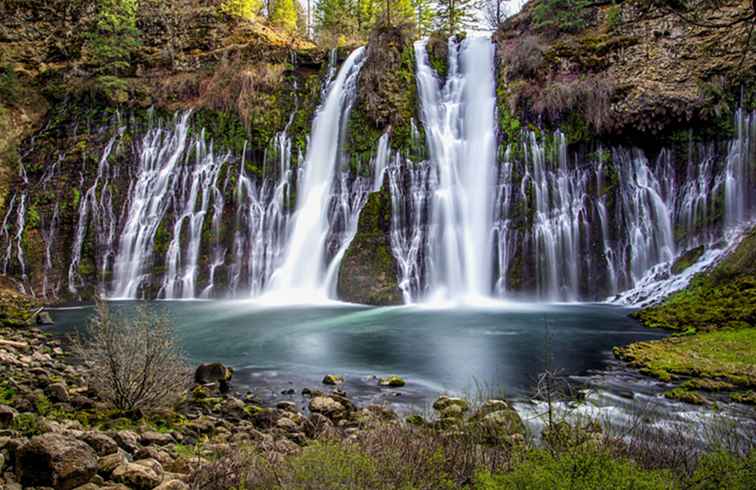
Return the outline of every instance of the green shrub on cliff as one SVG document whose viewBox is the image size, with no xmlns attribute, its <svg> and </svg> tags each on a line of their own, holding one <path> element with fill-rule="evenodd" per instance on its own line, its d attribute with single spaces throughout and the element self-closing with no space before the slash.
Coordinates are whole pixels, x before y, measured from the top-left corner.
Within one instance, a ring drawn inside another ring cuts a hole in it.
<svg viewBox="0 0 756 490">
<path fill-rule="evenodd" d="M 297 10 L 295 4 L 295 0 L 275 0 L 270 8 L 269 21 L 270 19 L 271 24 L 287 32 L 293 32 L 297 27 Z"/>
<path fill-rule="evenodd" d="M 262 0 L 224 0 L 220 6 L 221 11 L 226 14 L 250 20 L 254 20 L 256 17 L 262 6 Z"/>
<path fill-rule="evenodd" d="M 533 16 L 536 27 L 543 30 L 552 31 L 576 32 L 586 27 L 587 21 L 588 7 L 593 3 L 589 0 L 542 0 L 534 9 Z"/>
</svg>

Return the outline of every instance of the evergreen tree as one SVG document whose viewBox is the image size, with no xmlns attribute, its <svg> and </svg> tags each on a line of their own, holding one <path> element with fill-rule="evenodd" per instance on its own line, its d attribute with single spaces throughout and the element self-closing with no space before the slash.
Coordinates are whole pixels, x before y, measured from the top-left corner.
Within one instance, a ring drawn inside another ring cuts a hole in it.
<svg viewBox="0 0 756 490">
<path fill-rule="evenodd" d="M 386 24 L 391 25 L 398 25 L 408 23 L 415 23 L 415 10 L 412 3 L 412 0 L 380 0 L 380 20 Z"/>
<path fill-rule="evenodd" d="M 298 0 L 273 0 L 272 6 L 270 8 L 269 21 L 274 26 L 282 29 L 290 33 L 295 31 L 297 27 L 297 9 L 295 4 Z"/>
<path fill-rule="evenodd" d="M 447 35 L 454 35 L 462 32 L 475 26 L 476 18 L 474 11 L 475 7 L 474 0 L 437 0 L 437 21 L 439 29 Z"/>
<path fill-rule="evenodd" d="M 358 26 L 357 17 L 357 3 L 351 0 L 318 0 L 315 11 L 315 19 L 317 35 L 322 39 L 341 40 L 348 38 L 356 34 Z"/>
<path fill-rule="evenodd" d="M 433 7 L 431 0 L 411 0 L 415 11 L 415 21 L 418 33 L 422 36 L 426 36 L 432 32 L 436 13 Z"/>
</svg>

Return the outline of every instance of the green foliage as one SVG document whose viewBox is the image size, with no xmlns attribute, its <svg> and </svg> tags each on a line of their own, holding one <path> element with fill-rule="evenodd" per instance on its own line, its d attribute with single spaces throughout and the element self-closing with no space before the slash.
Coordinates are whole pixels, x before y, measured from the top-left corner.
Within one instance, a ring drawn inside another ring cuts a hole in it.
<svg viewBox="0 0 756 490">
<path fill-rule="evenodd" d="M 752 450 L 746 458 L 739 458 L 725 451 L 719 451 L 706 454 L 700 459 L 693 475 L 688 483 L 687 488 L 698 490 L 713 490 L 717 489 L 740 490 L 746 490 L 751 489 L 756 481 L 756 450 Z"/>
<path fill-rule="evenodd" d="M 436 13 L 436 21 L 439 28 L 446 36 L 460 34 L 475 27 L 477 20 L 476 15 L 477 3 L 473 0 L 437 0 Z"/>
<path fill-rule="evenodd" d="M 435 11 L 432 0 L 411 0 L 415 11 L 415 21 L 418 34 L 422 36 L 427 36 L 432 32 L 435 19 Z"/>
<path fill-rule="evenodd" d="M 27 437 L 32 437 L 41 433 L 42 431 L 39 418 L 36 414 L 30 413 L 21 413 L 14 418 L 12 424 L 12 429 L 19 432 Z"/>
<path fill-rule="evenodd" d="M 587 17 L 590 12 L 589 7 L 593 2 L 590 0 L 543 0 L 533 9 L 533 16 L 535 28 L 547 31 L 576 32 L 587 26 Z"/>
<path fill-rule="evenodd" d="M 92 54 L 92 60 L 98 88 L 105 96 L 118 103 L 125 102 L 128 96 L 126 83 L 122 77 L 130 74 L 132 53 L 139 44 L 139 32 L 136 25 L 137 0 L 98 0 L 95 28 L 88 36 L 88 47 Z"/>
<path fill-rule="evenodd" d="M 12 66 L 10 64 L 0 67 L 0 103 L 11 105 L 18 101 L 20 89 L 20 84 L 18 79 Z"/>
<path fill-rule="evenodd" d="M 12 402 L 16 394 L 16 390 L 12 387 L 6 384 L 2 384 L 0 387 L 0 404 L 8 405 Z"/>
<path fill-rule="evenodd" d="M 729 326 L 756 325 L 756 228 L 743 240 L 733 253 L 720 262 L 712 271 L 696 275 L 687 288 L 672 295 L 662 303 L 636 312 L 635 316 L 647 326 L 676 330 L 721 328 Z"/>
<path fill-rule="evenodd" d="M 272 25 L 291 33 L 297 28 L 297 17 L 296 0 L 275 0 L 270 8 L 269 19 Z"/>
<path fill-rule="evenodd" d="M 223 0 L 220 6 L 220 10 L 225 14 L 238 17 L 249 20 L 254 20 L 262 7 L 262 0 Z"/>
<path fill-rule="evenodd" d="M 301 454 L 292 460 L 291 469 L 292 488 L 321 488 L 335 489 L 376 488 L 380 486 L 378 478 L 378 471 L 375 461 L 363 453 L 352 450 L 346 445 L 336 444 L 316 444 L 305 449 Z"/>
<path fill-rule="evenodd" d="M 315 11 L 315 25 L 318 37 L 322 40 L 340 45 L 346 43 L 347 39 L 353 37 L 358 31 L 359 24 L 358 15 L 358 5 L 352 0 L 317 0 Z"/>
<path fill-rule="evenodd" d="M 610 29 L 614 29 L 618 27 L 622 22 L 622 11 L 621 6 L 617 5 L 612 5 L 607 11 L 607 24 Z"/>
<path fill-rule="evenodd" d="M 598 450 L 582 449 L 554 455 L 544 450 L 534 450 L 525 455 L 524 461 L 516 465 L 512 472 L 499 474 L 483 473 L 478 474 L 476 488 L 483 490 L 528 489 L 538 490 L 546 488 L 556 490 L 630 489 L 637 490 L 674 488 L 670 473 L 658 470 L 654 471 L 644 470 L 628 459 L 618 458 L 607 452 Z"/>
</svg>

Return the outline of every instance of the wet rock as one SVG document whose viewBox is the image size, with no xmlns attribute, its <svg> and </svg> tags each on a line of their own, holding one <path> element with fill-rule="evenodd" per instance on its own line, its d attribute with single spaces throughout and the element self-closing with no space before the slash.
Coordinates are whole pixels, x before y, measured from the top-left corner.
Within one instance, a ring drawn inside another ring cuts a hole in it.
<svg viewBox="0 0 756 490">
<path fill-rule="evenodd" d="M 455 406 L 459 408 L 463 412 L 468 411 L 469 407 L 469 403 L 465 400 L 461 398 L 454 397 L 450 397 L 443 395 L 434 402 L 433 407 L 436 411 L 442 412 L 446 409 L 451 406 Z"/>
<path fill-rule="evenodd" d="M 0 405 L 0 429 L 5 429 L 11 427 L 13 421 L 18 414 L 16 410 L 9 406 L 5 405 Z"/>
<path fill-rule="evenodd" d="M 233 374 L 233 370 L 220 363 L 201 364 L 195 372 L 195 382 L 201 384 L 213 383 L 218 382 L 222 393 L 228 390 L 228 384 L 232 378 Z"/>
<path fill-rule="evenodd" d="M 417 426 L 420 427 L 425 426 L 427 423 L 423 417 L 419 415 L 415 414 L 414 414 L 405 418 L 405 422 L 411 425 Z"/>
<path fill-rule="evenodd" d="M 322 383 L 328 385 L 340 385 L 344 383 L 344 377 L 340 375 L 338 375 L 328 374 L 323 378 Z"/>
<path fill-rule="evenodd" d="M 282 395 L 291 395 L 295 394 L 296 391 L 292 388 L 287 389 L 283 390 L 281 392 Z"/>
<path fill-rule="evenodd" d="M 98 456 L 105 456 L 117 452 L 119 448 L 117 443 L 110 437 L 100 432 L 94 431 L 85 432 L 78 438 L 94 449 Z"/>
<path fill-rule="evenodd" d="M 53 401 L 68 403 L 70 399 L 67 387 L 65 383 L 59 382 L 61 383 L 53 383 L 48 386 L 48 390 L 50 397 Z"/>
<path fill-rule="evenodd" d="M 482 425 L 487 428 L 490 432 L 502 437 L 510 436 L 513 434 L 524 434 L 525 427 L 520 417 L 514 409 L 500 410 L 490 413 L 483 417 L 482 421 Z"/>
<path fill-rule="evenodd" d="M 97 471 L 97 456 L 94 450 L 85 443 L 76 439 L 69 438 L 59 434 L 50 433 L 33 437 L 30 442 L 19 448 L 16 455 L 16 476 L 23 486 L 50 486 L 64 490 L 68 490 L 84 484 L 90 481 Z"/>
<path fill-rule="evenodd" d="M 395 375 L 384 377 L 379 379 L 378 383 L 380 386 L 393 387 L 403 387 L 406 383 L 404 379 L 399 376 Z"/>
<path fill-rule="evenodd" d="M 297 412 L 297 408 L 296 403 L 295 403 L 291 401 L 282 401 L 277 403 L 276 407 L 280 410 L 291 412 Z"/>
<path fill-rule="evenodd" d="M 276 426 L 281 429 L 290 432 L 295 432 L 299 430 L 299 426 L 291 419 L 286 417 L 282 417 L 277 420 Z"/>
<path fill-rule="evenodd" d="M 54 325 L 54 322 L 49 312 L 45 311 L 42 311 L 38 313 L 36 317 L 36 321 L 38 325 Z"/>
</svg>

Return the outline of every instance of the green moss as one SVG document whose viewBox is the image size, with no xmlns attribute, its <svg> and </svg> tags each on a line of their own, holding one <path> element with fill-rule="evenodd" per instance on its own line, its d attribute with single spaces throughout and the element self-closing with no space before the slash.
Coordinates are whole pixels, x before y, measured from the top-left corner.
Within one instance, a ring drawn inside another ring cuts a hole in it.
<svg viewBox="0 0 756 490">
<path fill-rule="evenodd" d="M 682 272 L 697 262 L 699 258 L 703 255 L 704 251 L 704 246 L 702 245 L 687 251 L 675 260 L 671 268 L 672 274 L 678 274 Z"/>
<path fill-rule="evenodd" d="M 680 401 L 696 405 L 703 405 L 707 403 L 707 400 L 700 394 L 694 391 L 691 391 L 683 387 L 678 387 L 663 393 L 666 398 Z"/>
<path fill-rule="evenodd" d="M 32 437 L 41 433 L 42 433 L 42 430 L 39 417 L 35 414 L 29 413 L 21 413 L 14 418 L 12 424 L 12 429 L 19 432 L 27 437 Z"/>
<path fill-rule="evenodd" d="M 731 399 L 739 403 L 751 405 L 756 405 L 756 391 L 750 390 L 748 391 L 736 392 L 731 395 Z"/>
</svg>

